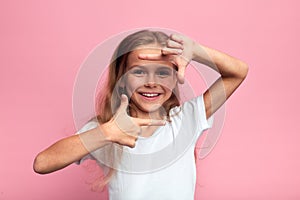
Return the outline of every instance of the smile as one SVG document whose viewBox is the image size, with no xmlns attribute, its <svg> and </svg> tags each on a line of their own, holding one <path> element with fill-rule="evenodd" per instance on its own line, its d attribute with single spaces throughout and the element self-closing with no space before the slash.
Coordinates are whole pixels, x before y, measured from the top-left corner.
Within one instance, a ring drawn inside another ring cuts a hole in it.
<svg viewBox="0 0 300 200">
<path fill-rule="evenodd" d="M 143 99 L 147 101 L 155 101 L 159 99 L 161 94 L 162 93 L 152 93 L 154 92 L 149 93 L 143 92 L 138 93 L 141 95 L 142 99 Z"/>
<path fill-rule="evenodd" d="M 160 93 L 140 93 L 141 95 L 147 97 L 151 98 L 152 97 L 156 97 L 160 95 Z"/>
</svg>

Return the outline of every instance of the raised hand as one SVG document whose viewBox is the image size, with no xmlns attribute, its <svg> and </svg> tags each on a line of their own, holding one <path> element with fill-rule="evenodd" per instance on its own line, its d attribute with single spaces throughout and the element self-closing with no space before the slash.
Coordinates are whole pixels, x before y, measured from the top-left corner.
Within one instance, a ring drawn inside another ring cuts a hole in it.
<svg viewBox="0 0 300 200">
<path fill-rule="evenodd" d="M 128 100 L 127 96 L 123 94 L 121 97 L 121 103 L 116 113 L 113 117 L 109 122 L 103 124 L 102 127 L 103 132 L 111 142 L 114 142 L 123 145 L 131 147 L 134 147 L 139 134 L 141 133 L 141 126 L 161 126 L 166 124 L 165 120 L 146 119 L 136 118 L 131 117 L 127 114 Z"/>
<path fill-rule="evenodd" d="M 194 56 L 195 44 L 195 42 L 189 38 L 185 36 L 176 34 L 172 34 L 167 41 L 166 46 L 161 49 L 161 53 L 159 54 L 140 54 L 139 57 L 140 59 L 151 60 L 153 61 L 158 60 L 163 60 L 167 59 L 169 60 L 178 67 L 177 77 L 179 82 L 180 83 L 184 83 L 184 77 L 186 68 Z"/>
</svg>

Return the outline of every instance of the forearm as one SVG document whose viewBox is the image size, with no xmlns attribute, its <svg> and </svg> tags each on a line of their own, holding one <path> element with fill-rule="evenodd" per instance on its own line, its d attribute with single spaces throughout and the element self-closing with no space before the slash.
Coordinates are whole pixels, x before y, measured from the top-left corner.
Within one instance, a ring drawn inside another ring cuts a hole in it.
<svg viewBox="0 0 300 200">
<path fill-rule="evenodd" d="M 92 129 L 83 133 L 65 138 L 55 143 L 37 155 L 34 161 L 34 171 L 41 174 L 44 174 L 53 172 L 63 168 L 79 160 L 90 152 L 102 147 L 105 145 L 110 143 L 108 139 L 102 134 L 99 127 Z"/>
<path fill-rule="evenodd" d="M 193 58 L 194 61 L 204 64 L 210 67 L 219 73 L 224 78 L 230 78 L 239 79 L 243 80 L 246 76 L 248 71 L 248 68 L 246 64 L 242 61 L 226 54 L 214 49 L 198 44 L 196 44 L 195 47 Z"/>
</svg>

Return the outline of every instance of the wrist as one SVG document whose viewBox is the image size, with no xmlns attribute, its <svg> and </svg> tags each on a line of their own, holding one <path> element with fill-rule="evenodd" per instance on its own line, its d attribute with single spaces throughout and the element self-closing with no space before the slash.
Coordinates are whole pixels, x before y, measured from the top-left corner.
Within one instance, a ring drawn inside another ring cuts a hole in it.
<svg viewBox="0 0 300 200">
<path fill-rule="evenodd" d="M 197 61 L 197 58 L 200 56 L 198 54 L 199 48 L 201 45 L 194 41 L 191 42 L 193 42 L 192 45 L 192 50 L 193 48 L 192 53 L 192 60 Z"/>
<path fill-rule="evenodd" d="M 206 47 L 198 43 L 194 42 L 193 60 L 200 63 L 204 63 L 206 59 L 207 55 L 206 51 Z"/>
<path fill-rule="evenodd" d="M 205 65 L 216 70 L 216 65 L 214 57 L 214 51 L 208 47 L 207 47 L 203 45 L 198 44 L 196 48 L 194 61 Z"/>
<path fill-rule="evenodd" d="M 93 152 L 93 151 L 106 145 L 111 143 L 109 139 L 106 135 L 104 131 L 105 131 L 102 127 L 102 125 L 98 124 L 100 125 L 84 133 L 78 135 L 80 138 L 82 142 L 85 147 L 89 152 Z"/>
<path fill-rule="evenodd" d="M 112 133 L 111 126 L 112 125 L 108 122 L 107 122 L 103 124 L 99 124 L 99 126 L 97 128 L 98 131 L 101 136 L 102 137 L 99 137 L 100 140 L 105 143 L 109 143 L 114 142 L 114 140 L 111 133 Z"/>
</svg>

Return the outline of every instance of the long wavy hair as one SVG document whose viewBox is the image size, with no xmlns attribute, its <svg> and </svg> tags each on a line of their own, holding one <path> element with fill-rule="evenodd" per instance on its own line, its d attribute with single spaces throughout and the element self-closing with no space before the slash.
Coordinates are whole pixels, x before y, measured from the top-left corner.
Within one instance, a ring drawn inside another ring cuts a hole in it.
<svg viewBox="0 0 300 200">
<path fill-rule="evenodd" d="M 96 114 L 97 114 L 95 118 L 100 124 L 108 122 L 113 116 L 116 109 L 120 106 L 121 98 L 121 94 L 126 93 L 119 83 L 123 76 L 127 71 L 127 66 L 126 66 L 128 57 L 131 52 L 137 49 L 147 45 L 155 45 L 158 47 L 163 47 L 167 45 L 168 35 L 164 33 L 159 31 L 142 30 L 129 35 L 123 39 L 115 50 L 110 62 L 109 69 L 105 85 L 103 89 L 101 89 L 96 98 Z M 176 84 L 169 99 L 162 105 L 163 111 L 160 115 L 165 115 L 169 120 L 169 113 L 170 109 L 176 106 L 180 106 L 178 85 Z M 114 169 L 111 167 L 107 174 L 103 178 L 102 176 L 101 184 L 96 186 L 101 188 L 107 184 L 114 173 Z M 132 114 L 135 108 L 132 102 L 129 99 L 129 105 L 128 114 Z M 115 155 L 114 153 L 110 153 L 110 155 Z M 116 158 L 113 162 L 117 162 Z M 110 150 L 113 151 L 113 148 Z"/>
</svg>

